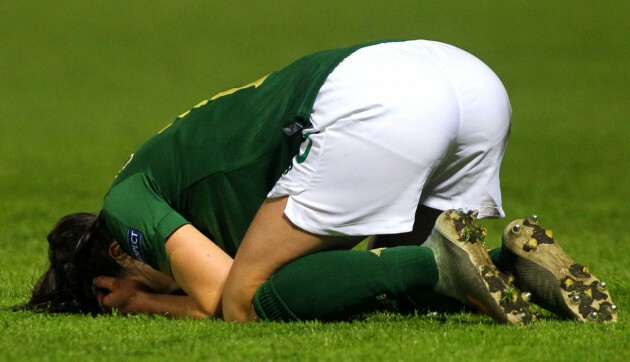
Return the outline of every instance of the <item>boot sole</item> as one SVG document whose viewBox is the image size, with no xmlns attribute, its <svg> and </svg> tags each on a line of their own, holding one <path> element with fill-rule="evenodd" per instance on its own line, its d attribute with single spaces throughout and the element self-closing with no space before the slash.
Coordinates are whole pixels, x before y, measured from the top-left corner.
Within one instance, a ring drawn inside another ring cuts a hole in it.
<svg viewBox="0 0 630 362">
<path fill-rule="evenodd" d="M 503 249 L 513 261 L 513 271 L 516 277 L 516 285 L 523 291 L 531 292 L 533 302 L 563 318 L 602 323 L 617 321 L 616 307 L 612 302 L 610 295 L 597 278 L 585 267 L 572 260 L 555 241 L 551 231 L 543 228 L 534 221 L 527 219 L 519 219 L 509 224 L 504 231 L 502 253 Z"/>
<path fill-rule="evenodd" d="M 432 234 L 424 245 L 433 250 L 439 270 L 439 279 L 435 291 L 454 298 L 477 309 L 481 312 L 490 316 L 497 322 L 511 324 L 526 324 L 533 321 L 533 316 L 529 309 L 529 304 L 515 286 L 511 284 L 510 276 L 499 271 L 492 262 L 483 244 L 484 230 L 475 225 L 472 213 L 464 213 L 453 210 L 447 210 L 439 216 Z"/>
</svg>

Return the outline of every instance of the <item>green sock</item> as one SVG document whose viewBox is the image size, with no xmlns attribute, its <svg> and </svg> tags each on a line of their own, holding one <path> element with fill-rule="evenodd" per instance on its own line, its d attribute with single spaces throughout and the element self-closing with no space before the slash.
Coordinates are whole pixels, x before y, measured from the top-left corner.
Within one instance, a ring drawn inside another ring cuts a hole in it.
<svg viewBox="0 0 630 362">
<path fill-rule="evenodd" d="M 503 272 L 508 272 L 513 273 L 514 271 L 512 267 L 514 263 L 512 254 L 508 252 L 502 252 L 502 248 L 494 248 L 496 249 L 489 250 L 488 253 L 492 261 L 499 270 Z"/>
<path fill-rule="evenodd" d="M 488 250 L 488 253 L 492 261 L 495 265 L 495 266 L 499 267 L 498 263 L 499 264 L 501 264 L 501 248 L 496 248 L 494 249 Z"/>
<path fill-rule="evenodd" d="M 438 269 L 431 249 L 421 246 L 403 246 L 394 248 L 359 251 L 325 251 L 303 257 L 288 264 L 280 269 L 264 284 L 256 292 L 253 303 L 259 317 L 264 320 L 335 320 L 346 319 L 361 313 L 375 310 L 387 306 L 397 309 L 399 305 L 419 307 L 415 299 L 419 300 L 431 293 L 438 279 Z"/>
</svg>

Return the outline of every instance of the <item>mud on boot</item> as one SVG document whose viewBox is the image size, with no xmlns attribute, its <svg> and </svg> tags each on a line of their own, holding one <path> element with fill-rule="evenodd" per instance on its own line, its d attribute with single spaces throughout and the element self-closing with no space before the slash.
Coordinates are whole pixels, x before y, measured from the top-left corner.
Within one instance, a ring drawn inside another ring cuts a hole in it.
<svg viewBox="0 0 630 362">
<path fill-rule="evenodd" d="M 531 301 L 561 317 L 601 323 L 617 321 L 617 307 L 613 304 L 605 283 L 596 278 L 586 267 L 577 263 L 570 258 L 557 243 L 553 237 L 551 230 L 546 230 L 538 224 L 538 218 L 534 215 L 526 219 L 515 220 L 508 225 L 503 232 L 501 255 L 502 265 L 512 272 L 516 278 L 515 284 L 524 292 L 530 292 L 532 297 Z"/>
<path fill-rule="evenodd" d="M 477 212 L 464 212 L 460 210 L 447 210 L 439 216 L 433 229 L 432 233 L 424 244 L 433 250 L 439 271 L 439 280 L 435 288 L 436 292 L 449 296 L 474 307 L 481 312 L 490 316 L 497 322 L 512 324 L 526 324 L 533 321 L 533 315 L 529 308 L 528 295 L 520 292 L 512 283 L 513 279 L 510 275 L 500 272 L 492 262 L 484 245 L 486 230 L 479 227 L 475 224 Z"/>
</svg>

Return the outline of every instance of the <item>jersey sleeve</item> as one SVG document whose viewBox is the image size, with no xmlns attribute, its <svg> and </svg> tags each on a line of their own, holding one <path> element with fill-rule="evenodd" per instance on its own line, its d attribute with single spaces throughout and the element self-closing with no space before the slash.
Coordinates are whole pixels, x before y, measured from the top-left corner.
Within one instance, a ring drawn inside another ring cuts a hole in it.
<svg viewBox="0 0 630 362">
<path fill-rule="evenodd" d="M 113 187 L 106 196 L 104 200 L 104 211 L 107 224 L 112 234 L 124 250 L 132 257 L 153 267 L 167 274 L 172 275 L 165 246 L 166 240 L 173 232 L 183 225 L 189 223 L 186 219 L 173 209 L 162 195 L 154 181 L 148 175 L 140 173 L 131 176 Z"/>
</svg>

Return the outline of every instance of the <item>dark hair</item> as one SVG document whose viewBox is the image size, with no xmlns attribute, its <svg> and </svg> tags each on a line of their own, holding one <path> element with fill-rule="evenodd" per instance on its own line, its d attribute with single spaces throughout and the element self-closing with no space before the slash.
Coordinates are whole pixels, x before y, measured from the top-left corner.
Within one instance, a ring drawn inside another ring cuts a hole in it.
<svg viewBox="0 0 630 362">
<path fill-rule="evenodd" d="M 93 278 L 101 275 L 110 276 L 117 276 L 123 268 L 109 255 L 109 246 L 114 240 L 105 223 L 102 210 L 98 215 L 87 213 L 79 213 L 68 215 L 60 219 L 47 237 L 49 245 L 48 257 L 50 262 L 50 267 L 38 281 L 33 288 L 32 297 L 27 304 L 12 307 L 13 310 L 31 310 L 41 312 L 64 313 L 82 313 L 99 314 L 100 310 L 95 296 L 92 290 Z"/>
</svg>

